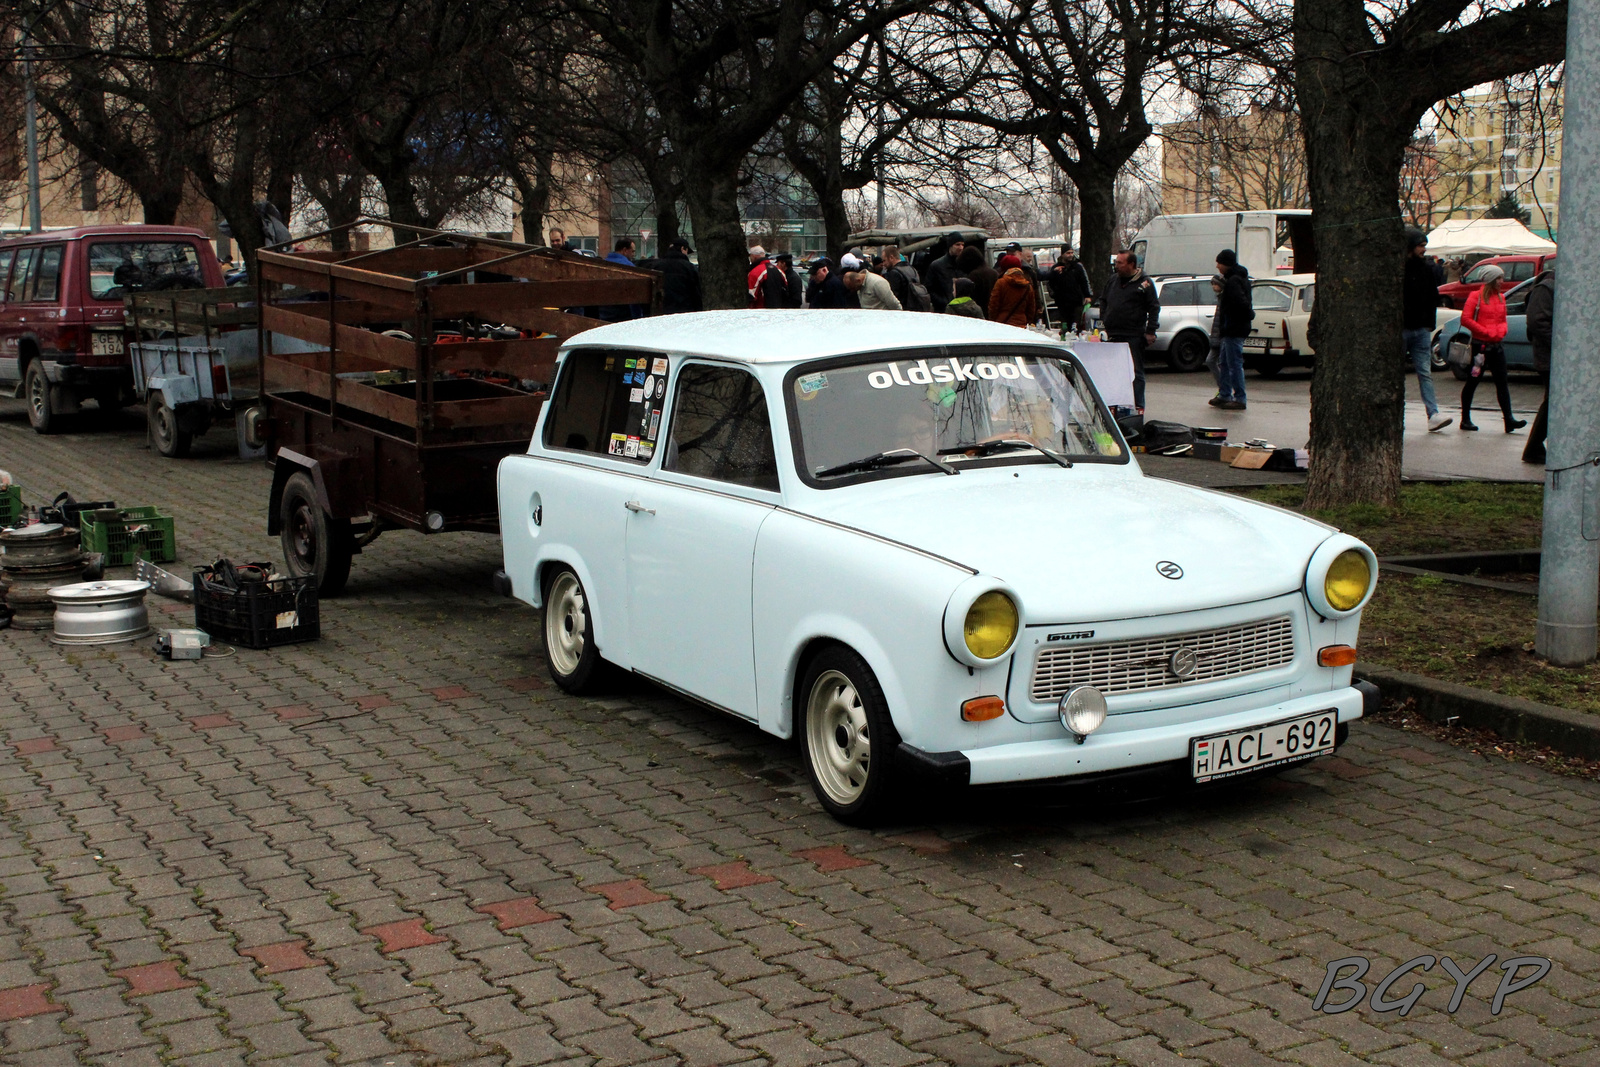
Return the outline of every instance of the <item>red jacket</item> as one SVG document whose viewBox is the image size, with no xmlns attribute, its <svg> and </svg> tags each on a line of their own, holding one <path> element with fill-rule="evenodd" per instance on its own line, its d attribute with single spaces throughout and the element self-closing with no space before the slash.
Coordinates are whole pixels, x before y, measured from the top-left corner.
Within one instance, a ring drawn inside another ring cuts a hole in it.
<svg viewBox="0 0 1600 1067">
<path fill-rule="evenodd" d="M 768 261 L 764 260 L 750 268 L 747 274 L 747 291 L 751 298 L 750 308 L 766 308 L 766 298 L 762 284 L 769 266 Z"/>
<path fill-rule="evenodd" d="M 1474 340 L 1485 343 L 1498 343 L 1504 340 L 1507 333 L 1507 317 L 1505 301 L 1500 292 L 1484 300 L 1481 287 L 1469 295 L 1462 310 L 1461 323 L 1468 328 Z"/>
</svg>

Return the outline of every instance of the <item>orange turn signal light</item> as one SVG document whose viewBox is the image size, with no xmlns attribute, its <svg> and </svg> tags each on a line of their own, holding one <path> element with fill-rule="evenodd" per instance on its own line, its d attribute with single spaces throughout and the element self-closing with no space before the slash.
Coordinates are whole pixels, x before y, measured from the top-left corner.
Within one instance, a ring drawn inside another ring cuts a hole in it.
<svg viewBox="0 0 1600 1067">
<path fill-rule="evenodd" d="M 1357 659 L 1357 650 L 1354 646 L 1340 645 L 1323 647 L 1318 653 L 1318 662 L 1321 667 L 1339 667 L 1353 665 Z"/>
<path fill-rule="evenodd" d="M 963 720 L 971 722 L 985 721 L 997 718 L 1006 713 L 1003 698 L 996 696 L 984 696 L 964 701 L 961 707 L 961 716 Z"/>
</svg>

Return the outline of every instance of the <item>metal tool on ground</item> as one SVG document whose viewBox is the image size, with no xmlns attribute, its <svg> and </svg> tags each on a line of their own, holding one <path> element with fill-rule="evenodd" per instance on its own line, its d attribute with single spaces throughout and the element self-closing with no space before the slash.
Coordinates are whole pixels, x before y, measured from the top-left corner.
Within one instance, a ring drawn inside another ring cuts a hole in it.
<svg viewBox="0 0 1600 1067">
<path fill-rule="evenodd" d="M 114 580 L 80 583 L 55 587 L 48 591 L 54 606 L 52 643 L 66 645 L 102 645 L 123 643 L 145 636 L 150 632 L 145 596 L 151 586 L 144 581 Z"/>
<path fill-rule="evenodd" d="M 167 571 L 144 558 L 134 562 L 134 574 L 136 579 L 149 582 L 157 595 L 187 602 L 193 602 L 193 585 L 191 581 Z"/>
</svg>

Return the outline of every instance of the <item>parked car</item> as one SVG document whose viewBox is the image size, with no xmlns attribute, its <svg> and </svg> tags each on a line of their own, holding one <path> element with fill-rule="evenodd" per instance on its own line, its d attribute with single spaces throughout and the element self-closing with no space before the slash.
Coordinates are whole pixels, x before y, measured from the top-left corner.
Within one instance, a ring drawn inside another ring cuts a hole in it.
<svg viewBox="0 0 1600 1067">
<path fill-rule="evenodd" d="M 1252 287 L 1252 298 L 1255 315 L 1250 336 L 1243 341 L 1245 366 L 1265 377 L 1275 376 L 1287 365 L 1313 366 L 1314 354 L 1308 342 L 1309 319 L 1314 302 L 1316 275 L 1300 274 L 1281 277 L 1255 280 Z"/>
<path fill-rule="evenodd" d="M 1442 285 L 1439 290 L 1442 302 L 1447 307 L 1459 310 L 1472 290 L 1482 284 L 1483 275 L 1489 265 L 1499 266 L 1504 272 L 1507 283 L 1513 285 L 1528 281 L 1546 269 L 1554 269 L 1556 254 L 1552 253 L 1539 255 L 1506 255 L 1489 257 L 1479 261 L 1466 271 L 1461 281 Z"/>
<path fill-rule="evenodd" d="M 1209 333 L 1216 305 L 1216 295 L 1210 287 L 1210 275 L 1156 277 L 1151 279 L 1155 285 L 1161 306 L 1156 340 L 1145 348 L 1146 360 L 1163 357 L 1173 371 L 1189 372 L 1203 369 L 1209 350 Z M 1098 326 L 1100 310 L 1097 306 L 1089 310 L 1090 327 Z"/>
<path fill-rule="evenodd" d="M 973 319 L 844 311 L 718 311 L 614 324 L 569 338 L 527 454 L 503 459 L 497 479 L 505 565 L 498 586 L 543 611 L 543 647 L 554 682 L 571 693 L 594 689 L 611 664 L 799 742 L 807 772 L 822 806 L 841 819 L 865 819 L 900 794 L 902 774 L 963 786 L 1155 770 L 1198 784 L 1331 752 L 1378 695 L 1351 678 L 1361 611 L 1377 579 L 1374 553 L 1357 539 L 1283 510 L 1142 475 L 1082 365 L 1050 337 Z"/>
<path fill-rule="evenodd" d="M 124 334 L 124 296 L 130 292 L 177 288 L 209 288 L 222 286 L 222 272 L 205 234 L 198 229 L 121 224 L 49 231 L 0 242 L 0 389 L 27 400 L 30 423 L 39 434 L 59 429 L 59 416 L 76 413 L 85 399 L 93 399 L 101 409 L 115 409 L 136 399 Z"/>
<path fill-rule="evenodd" d="M 1529 279 L 1505 291 L 1507 318 L 1507 334 L 1502 343 L 1505 352 L 1508 370 L 1523 370 L 1537 373 L 1526 325 L 1526 299 L 1535 279 Z M 1470 343 L 1470 332 L 1461 326 L 1461 316 L 1458 310 L 1452 313 L 1436 334 L 1433 344 L 1432 367 L 1437 374 L 1449 368 L 1446 356 L 1450 342 Z M 1465 381 L 1468 374 L 1454 369 L 1455 378 Z"/>
</svg>

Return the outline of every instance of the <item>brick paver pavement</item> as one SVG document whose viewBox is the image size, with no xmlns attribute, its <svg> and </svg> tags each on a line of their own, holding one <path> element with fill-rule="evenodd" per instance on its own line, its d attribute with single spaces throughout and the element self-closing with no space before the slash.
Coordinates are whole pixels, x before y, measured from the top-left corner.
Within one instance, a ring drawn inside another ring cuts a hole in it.
<svg viewBox="0 0 1600 1067">
<path fill-rule="evenodd" d="M 643 685 L 603 700 L 575 700 L 543 684 L 534 611 L 487 592 L 499 549 L 493 538 L 392 533 L 357 558 L 349 596 L 324 604 L 321 642 L 193 662 L 164 663 L 145 646 L 61 649 L 36 633 L 0 632 L 0 1062 L 7 1064 L 772 1064 L 956 1065 L 1129 1063 L 1477 1065 L 1600 1064 L 1599 785 L 1478 760 L 1455 749 L 1363 724 L 1341 754 L 1260 784 L 1187 798 L 1115 805 L 1076 793 L 1035 790 L 944 798 L 921 825 L 866 831 L 843 827 L 819 812 L 791 747 Z M 37 499 L 58 492 L 171 508 L 184 561 L 279 558 L 262 522 L 267 470 L 228 457 L 219 430 L 186 462 L 153 456 L 133 415 L 98 431 L 35 438 L 14 402 L 0 403 L 0 460 Z M 1372 956 L 1369 986 L 1400 960 L 1448 954 L 1467 968 L 1490 952 L 1551 957 L 1554 969 L 1491 1015 L 1498 966 L 1479 977 L 1454 1015 L 1443 965 L 1417 976 L 1428 990 L 1409 1015 L 1311 1010 L 1328 960 Z M 185 607 L 152 598 L 156 621 L 181 623 Z"/>
</svg>

